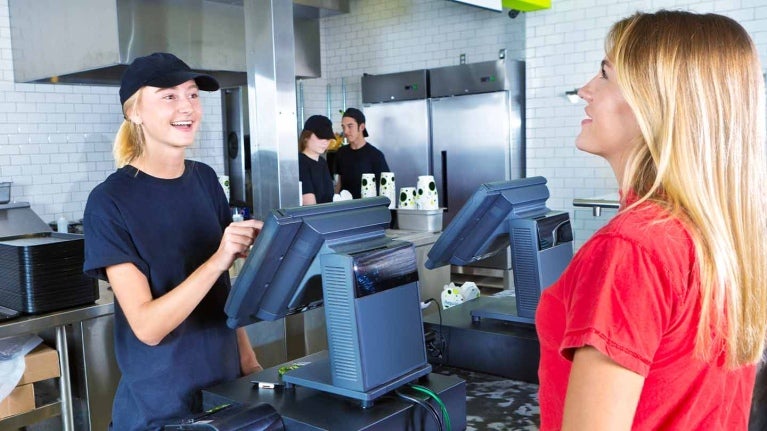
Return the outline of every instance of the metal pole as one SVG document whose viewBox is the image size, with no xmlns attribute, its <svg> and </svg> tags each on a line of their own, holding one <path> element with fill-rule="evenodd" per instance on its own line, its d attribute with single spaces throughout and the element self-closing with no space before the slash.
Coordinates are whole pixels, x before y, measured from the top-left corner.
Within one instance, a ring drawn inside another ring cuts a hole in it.
<svg viewBox="0 0 767 431">
<path fill-rule="evenodd" d="M 74 419 L 71 386 L 69 369 L 68 346 L 67 348 L 66 325 L 62 325 L 55 328 L 56 346 L 59 358 L 59 365 L 61 373 L 59 381 L 60 388 L 61 408 L 63 431 L 74 431 Z"/>
<path fill-rule="evenodd" d="M 342 77 L 341 80 L 342 101 L 342 111 L 346 112 L 347 107 L 347 103 L 346 98 L 347 94 L 345 82 L 345 78 Z"/>
</svg>

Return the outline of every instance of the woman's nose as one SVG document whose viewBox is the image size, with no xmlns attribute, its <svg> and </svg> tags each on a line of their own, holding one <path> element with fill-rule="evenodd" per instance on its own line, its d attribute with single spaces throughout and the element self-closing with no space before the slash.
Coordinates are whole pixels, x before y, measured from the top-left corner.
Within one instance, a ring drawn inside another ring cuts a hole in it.
<svg viewBox="0 0 767 431">
<path fill-rule="evenodd" d="M 591 94 L 590 89 L 588 84 L 585 85 L 577 89 L 577 95 L 583 100 L 588 102 L 590 100 Z"/>
<path fill-rule="evenodd" d="M 178 111 L 183 112 L 191 112 L 193 109 L 193 103 L 190 99 L 186 98 L 181 98 L 179 101 Z"/>
</svg>

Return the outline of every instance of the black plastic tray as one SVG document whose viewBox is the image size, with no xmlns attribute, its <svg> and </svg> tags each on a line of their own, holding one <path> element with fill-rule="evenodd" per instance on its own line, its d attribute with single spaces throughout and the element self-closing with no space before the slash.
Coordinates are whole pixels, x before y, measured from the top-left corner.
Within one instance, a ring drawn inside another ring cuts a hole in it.
<svg viewBox="0 0 767 431">
<path fill-rule="evenodd" d="M 31 314 L 38 314 L 95 302 L 98 298 L 98 285 L 96 280 L 83 274 L 84 250 L 84 237 L 80 235 L 51 232 L 41 232 L 24 235 L 0 238 L 0 296 L 0 305 L 18 311 Z"/>
</svg>

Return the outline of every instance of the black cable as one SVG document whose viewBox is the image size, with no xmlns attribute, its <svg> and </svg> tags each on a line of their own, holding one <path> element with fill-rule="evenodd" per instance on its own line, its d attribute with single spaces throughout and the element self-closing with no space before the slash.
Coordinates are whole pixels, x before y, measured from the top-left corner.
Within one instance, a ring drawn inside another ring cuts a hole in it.
<svg viewBox="0 0 767 431">
<path fill-rule="evenodd" d="M 429 403 L 414 397 L 409 396 L 402 393 L 398 390 L 395 390 L 396 395 L 403 399 L 414 403 L 422 407 L 428 411 L 436 422 L 438 427 L 438 431 L 442 431 L 444 430 L 442 422 L 440 416 L 437 412 L 435 408 Z"/>
<path fill-rule="evenodd" d="M 439 347 L 435 349 L 437 352 L 439 358 L 443 360 L 443 363 L 447 364 L 448 360 L 447 353 L 447 344 L 446 339 L 443 332 L 443 321 L 441 311 L 441 307 L 435 298 L 430 298 L 425 301 L 425 303 L 433 302 L 437 308 L 438 311 L 439 321 L 438 327 Z"/>
<path fill-rule="evenodd" d="M 441 308 L 437 302 L 435 301 L 438 310 L 439 320 L 439 334 L 441 346 L 440 347 L 441 352 L 444 358 L 442 359 L 446 365 L 448 362 L 447 342 L 444 336 L 443 331 L 443 323 L 441 311 Z"/>
</svg>

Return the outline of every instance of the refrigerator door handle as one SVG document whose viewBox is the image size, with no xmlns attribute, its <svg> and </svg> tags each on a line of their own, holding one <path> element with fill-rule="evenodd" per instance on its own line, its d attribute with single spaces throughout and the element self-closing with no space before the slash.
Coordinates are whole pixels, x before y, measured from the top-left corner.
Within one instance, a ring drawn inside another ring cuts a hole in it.
<svg viewBox="0 0 767 431">
<path fill-rule="evenodd" d="M 442 149 L 441 154 L 441 171 L 442 193 L 442 199 L 443 205 L 447 211 L 448 205 L 448 183 L 447 160 L 447 151 Z"/>
</svg>

